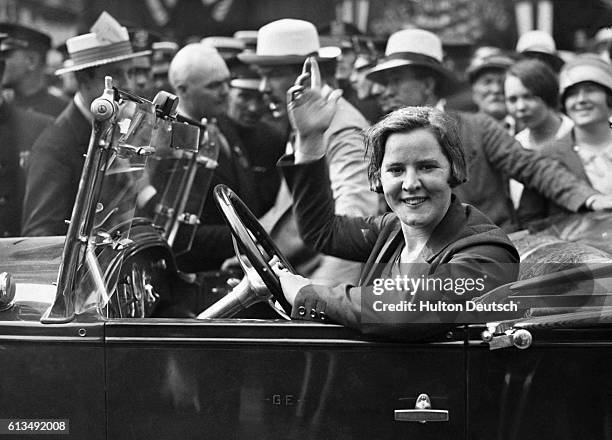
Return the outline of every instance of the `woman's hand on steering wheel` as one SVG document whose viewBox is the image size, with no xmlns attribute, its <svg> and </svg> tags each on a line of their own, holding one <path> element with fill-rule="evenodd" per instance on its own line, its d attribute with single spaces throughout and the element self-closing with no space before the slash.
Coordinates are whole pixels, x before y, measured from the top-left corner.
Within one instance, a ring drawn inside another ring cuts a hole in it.
<svg viewBox="0 0 612 440">
<path fill-rule="evenodd" d="M 270 262 L 270 266 L 280 281 L 283 293 L 288 302 L 293 306 L 298 293 L 301 288 L 312 283 L 309 279 L 293 273 L 286 269 L 275 255 Z"/>
</svg>

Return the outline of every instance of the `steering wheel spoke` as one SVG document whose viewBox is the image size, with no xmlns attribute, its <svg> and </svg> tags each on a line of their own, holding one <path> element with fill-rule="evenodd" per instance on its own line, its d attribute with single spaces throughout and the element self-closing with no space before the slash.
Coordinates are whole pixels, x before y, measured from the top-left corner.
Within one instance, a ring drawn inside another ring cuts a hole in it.
<svg viewBox="0 0 612 440">
<path fill-rule="evenodd" d="M 200 314 L 198 318 L 212 318 L 229 317 L 236 313 L 240 310 L 257 302 L 266 302 L 284 319 L 290 319 L 291 307 L 284 296 L 279 278 L 274 272 L 269 263 L 274 255 L 290 272 L 295 273 L 291 265 L 275 244 L 249 209 L 231 189 L 224 185 L 217 185 L 214 190 L 214 196 L 223 216 L 231 230 L 234 248 L 237 257 L 245 274 L 246 282 L 242 282 L 225 297 Z"/>
</svg>

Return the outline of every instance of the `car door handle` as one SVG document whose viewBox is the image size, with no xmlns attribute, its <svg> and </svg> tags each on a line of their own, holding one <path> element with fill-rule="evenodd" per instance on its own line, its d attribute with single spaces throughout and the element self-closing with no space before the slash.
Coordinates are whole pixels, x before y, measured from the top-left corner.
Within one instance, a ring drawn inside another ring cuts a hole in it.
<svg viewBox="0 0 612 440">
<path fill-rule="evenodd" d="M 416 400 L 415 409 L 399 409 L 394 411 L 394 420 L 404 422 L 417 422 L 421 423 L 432 422 L 445 422 L 449 420 L 449 410 L 431 409 L 431 402 L 429 396 L 426 394 L 420 394 Z"/>
</svg>

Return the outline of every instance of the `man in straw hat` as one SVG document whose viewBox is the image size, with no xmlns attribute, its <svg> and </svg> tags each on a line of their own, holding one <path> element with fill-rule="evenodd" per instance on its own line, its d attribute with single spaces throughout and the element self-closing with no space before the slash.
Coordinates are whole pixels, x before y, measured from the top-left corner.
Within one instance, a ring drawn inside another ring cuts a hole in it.
<svg viewBox="0 0 612 440">
<path fill-rule="evenodd" d="M 110 74 L 116 87 L 132 89 L 131 67 L 133 58 L 150 55 L 150 51 L 133 52 L 127 29 L 114 20 L 109 14 L 103 13 L 91 29 L 90 33 L 73 37 L 66 42 L 70 58 L 66 66 L 55 72 L 59 75 L 73 71 L 79 86 L 73 100 L 51 125 L 43 133 L 34 146 L 27 180 L 24 210 L 24 223 L 23 234 L 35 236 L 54 235 L 64 235 L 67 230 L 66 219 L 70 218 L 90 137 L 92 116 L 89 109 L 94 99 L 102 94 L 104 87 L 104 77 Z"/>
<path fill-rule="evenodd" d="M 465 149 L 469 172 L 467 182 L 457 187 L 455 191 L 462 201 L 475 205 L 497 224 L 510 231 L 516 229 L 518 225 L 516 214 L 509 196 L 508 177 L 514 178 L 527 186 L 535 189 L 569 210 L 574 212 L 585 207 L 585 203 L 592 195 L 595 201 L 589 206 L 594 210 L 612 208 L 612 197 L 600 194 L 588 185 L 578 180 L 556 161 L 542 156 L 533 151 L 526 150 L 493 119 L 487 115 L 455 112 L 460 138 Z M 434 33 L 418 29 L 409 29 L 396 32 L 389 37 L 384 58 L 368 73 L 368 78 L 385 86 L 381 101 L 384 110 L 388 112 L 404 106 L 435 106 L 440 104 L 440 99 L 451 90 L 455 82 L 454 75 L 443 66 L 442 59 L 442 43 Z"/>
<path fill-rule="evenodd" d="M 24 110 L 11 103 L 7 102 L 2 96 L 2 88 L 0 85 L 0 138 L 2 142 L 0 149 L 0 237 L 21 236 L 21 218 L 23 198 L 25 187 L 25 171 L 31 148 L 39 135 L 52 121 L 52 117 L 29 110 Z M 3 42 L 8 38 L 8 34 L 0 34 L 0 78 L 4 70 L 5 55 L 7 46 Z"/>
<path fill-rule="evenodd" d="M 244 51 L 238 58 L 243 62 L 257 67 L 283 112 L 286 130 L 290 133 L 289 121 L 285 115 L 286 93 L 302 70 L 303 63 L 308 56 L 315 56 L 320 64 L 323 79 L 334 77 L 336 58 L 340 53 L 339 48 L 322 50 L 316 28 L 312 23 L 303 20 L 281 19 L 265 25 L 258 30 L 256 51 Z M 364 117 L 344 99 L 340 98 L 338 102 L 338 110 L 323 138 L 333 195 L 335 200 L 336 213 L 347 215 L 373 215 L 379 212 L 378 197 L 369 190 L 366 171 L 367 165 L 364 160 L 365 148 L 360 131 L 369 125 Z M 283 184 L 272 209 L 261 221 L 298 271 L 322 282 L 341 279 L 347 281 L 356 279 L 359 273 L 359 264 L 314 254 L 301 241 L 290 209 L 292 202 L 287 186 Z M 324 86 L 325 93 L 332 93 L 331 88 Z M 286 138 L 291 142 L 294 138 L 289 134 Z"/>
</svg>

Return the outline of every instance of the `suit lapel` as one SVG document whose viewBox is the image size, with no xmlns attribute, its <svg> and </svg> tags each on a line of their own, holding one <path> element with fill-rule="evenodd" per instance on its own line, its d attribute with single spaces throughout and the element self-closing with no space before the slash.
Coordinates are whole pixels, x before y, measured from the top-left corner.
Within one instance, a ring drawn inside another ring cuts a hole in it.
<svg viewBox="0 0 612 440">
<path fill-rule="evenodd" d="M 381 270 L 390 260 L 397 248 L 404 240 L 399 219 L 397 221 L 390 224 L 383 229 L 376 244 L 373 249 L 368 260 L 365 264 L 358 284 L 364 286 L 380 275 Z"/>
</svg>

